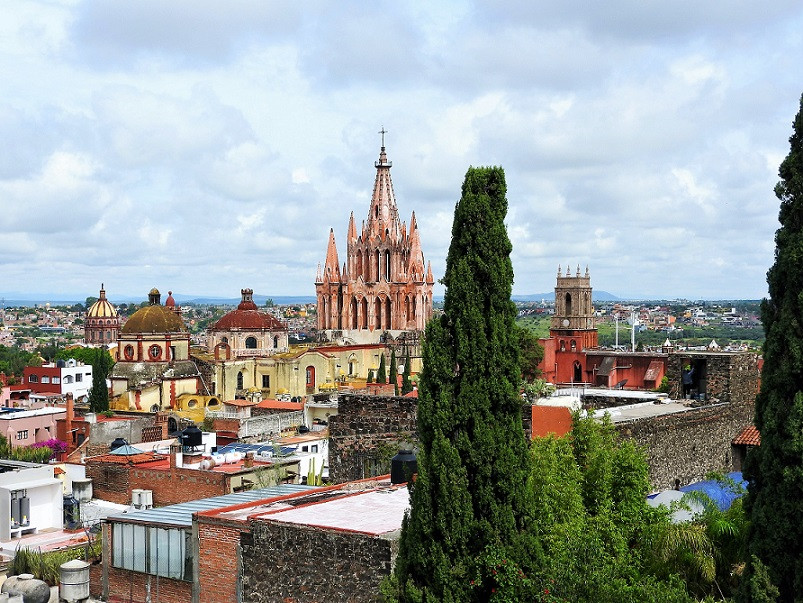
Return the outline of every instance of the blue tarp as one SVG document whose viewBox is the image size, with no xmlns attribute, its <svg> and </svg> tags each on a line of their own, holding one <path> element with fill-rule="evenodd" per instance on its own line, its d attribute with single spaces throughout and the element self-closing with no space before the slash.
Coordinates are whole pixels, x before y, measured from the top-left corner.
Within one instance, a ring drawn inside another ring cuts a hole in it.
<svg viewBox="0 0 803 603">
<path fill-rule="evenodd" d="M 713 480 L 709 480 L 693 483 L 681 488 L 680 492 L 701 491 L 708 495 L 721 511 L 727 510 L 736 499 L 744 495 L 748 483 L 744 480 L 741 472 L 732 472 L 725 475 L 728 478 L 734 481 L 734 485 Z"/>
</svg>

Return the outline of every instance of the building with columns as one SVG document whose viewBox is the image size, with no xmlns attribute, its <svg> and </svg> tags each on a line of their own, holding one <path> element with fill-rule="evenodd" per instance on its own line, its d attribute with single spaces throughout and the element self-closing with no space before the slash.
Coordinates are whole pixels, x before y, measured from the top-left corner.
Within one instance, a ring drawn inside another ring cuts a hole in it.
<svg viewBox="0 0 803 603">
<path fill-rule="evenodd" d="M 400 220 L 390 174 L 391 163 L 387 157 L 382 130 L 383 140 L 378 161 L 375 162 L 376 176 L 367 219 L 358 230 L 352 211 L 348 225 L 345 261 L 340 265 L 333 229 L 330 233 L 325 263 L 317 268 L 316 283 L 318 330 L 327 332 L 330 338 L 345 343 L 378 343 L 384 334 L 394 338 L 404 332 L 422 331 L 432 314 L 432 289 L 434 281 L 430 264 L 426 263 L 421 247 L 417 221 L 413 212 L 409 226 Z"/>
</svg>

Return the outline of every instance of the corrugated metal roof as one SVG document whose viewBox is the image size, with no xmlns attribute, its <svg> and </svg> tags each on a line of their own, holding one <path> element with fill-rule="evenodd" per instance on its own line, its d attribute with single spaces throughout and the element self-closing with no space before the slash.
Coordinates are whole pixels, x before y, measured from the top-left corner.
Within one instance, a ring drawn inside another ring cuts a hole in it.
<svg viewBox="0 0 803 603">
<path fill-rule="evenodd" d="M 131 522 L 166 525 L 178 527 L 191 527 L 193 513 L 210 510 L 302 492 L 318 490 L 318 487 L 292 484 L 282 484 L 261 489 L 252 490 L 176 504 L 157 508 L 131 511 L 108 517 L 109 521 Z"/>
<path fill-rule="evenodd" d="M 607 356 L 600 365 L 598 369 L 597 374 L 601 376 L 609 376 L 614 367 L 615 359 L 613 356 Z"/>
</svg>

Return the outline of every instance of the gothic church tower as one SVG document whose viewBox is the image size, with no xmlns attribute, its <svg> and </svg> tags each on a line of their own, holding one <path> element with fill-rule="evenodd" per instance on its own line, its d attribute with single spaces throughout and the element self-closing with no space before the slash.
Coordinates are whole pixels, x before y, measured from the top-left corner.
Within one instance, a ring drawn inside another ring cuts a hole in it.
<svg viewBox="0 0 803 603">
<path fill-rule="evenodd" d="M 395 337 L 405 331 L 422 331 L 432 314 L 432 289 L 434 281 L 430 265 L 424 260 L 415 213 L 411 217 L 409 231 L 406 223 L 400 221 L 390 174 L 392 163 L 387 159 L 383 129 L 379 160 L 374 163 L 377 171 L 367 219 L 358 232 L 352 211 L 348 226 L 345 261 L 340 264 L 333 230 L 330 230 L 326 259 L 323 268 L 319 265 L 316 280 L 318 330 L 331 332 L 340 331 L 342 337 L 356 343 L 378 342 L 384 331 Z"/>
</svg>

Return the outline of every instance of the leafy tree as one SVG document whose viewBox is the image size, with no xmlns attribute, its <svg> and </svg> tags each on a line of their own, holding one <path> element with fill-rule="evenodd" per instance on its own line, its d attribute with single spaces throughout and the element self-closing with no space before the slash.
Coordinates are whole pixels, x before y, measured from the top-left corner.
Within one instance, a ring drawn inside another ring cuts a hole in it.
<svg viewBox="0 0 803 603">
<path fill-rule="evenodd" d="M 397 374 L 397 362 L 395 352 L 395 350 L 392 350 L 391 355 L 389 374 L 390 381 L 394 386 L 394 392 L 397 397 L 399 394 L 399 390 Z"/>
<path fill-rule="evenodd" d="M 530 329 L 526 328 L 519 328 L 519 342 L 521 355 L 522 377 L 526 382 L 531 382 L 540 376 L 542 371 L 539 366 L 543 359 L 544 355 L 544 348 L 540 344 L 535 334 Z"/>
<path fill-rule="evenodd" d="M 112 365 L 110 356 L 108 352 L 105 348 L 94 349 L 94 359 L 92 363 L 93 369 L 93 380 L 92 387 L 89 393 L 89 404 L 91 412 L 101 413 L 109 410 L 109 400 L 108 389 L 106 381 Z"/>
<path fill-rule="evenodd" d="M 98 301 L 98 297 L 90 296 L 85 299 L 84 308 L 89 309 L 94 303 Z"/>
<path fill-rule="evenodd" d="M 510 254 L 512 248 L 504 223 L 507 207 L 505 178 L 502 168 L 469 168 L 456 209 L 444 282 L 446 289 L 443 315 L 428 324 L 423 346 L 423 368 L 419 390 L 418 429 L 421 447 L 418 456 L 418 475 L 411 490 L 411 508 L 404 521 L 396 570 L 400 599 L 407 601 L 489 601 L 495 587 L 483 581 L 478 589 L 476 575 L 491 570 L 498 558 L 526 563 L 530 513 L 528 494 L 529 456 L 521 421 L 519 346 L 515 325 L 516 309 L 510 298 L 513 276 Z"/>
<path fill-rule="evenodd" d="M 374 382 L 374 374 L 373 370 L 369 370 L 368 373 L 366 381 L 367 384 L 370 384 Z"/>
<path fill-rule="evenodd" d="M 409 351 L 405 358 L 404 369 L 403 374 L 401 394 L 404 395 L 412 391 L 413 391 L 413 385 L 411 379 L 411 361 Z"/>
<path fill-rule="evenodd" d="M 385 357 L 384 352 L 381 355 L 380 363 L 377 375 L 377 382 L 383 384 L 387 382 L 387 377 Z"/>
<path fill-rule="evenodd" d="M 4 372 L 7 376 L 14 375 L 21 376 L 26 366 L 40 366 L 41 360 L 37 355 L 28 352 L 16 347 L 9 347 L 0 345 L 0 371 Z"/>
<path fill-rule="evenodd" d="M 758 570 L 754 558 L 767 568 L 761 579 L 775 585 L 782 601 L 798 600 L 803 592 L 803 511 L 803 371 L 803 264 L 800 259 L 803 254 L 803 96 L 794 122 L 789 153 L 779 168 L 780 179 L 774 191 L 780 201 L 779 228 L 776 233 L 775 261 L 767 275 L 769 297 L 761 303 L 761 318 L 766 334 L 761 389 L 756 401 L 755 424 L 761 434 L 761 445 L 750 451 L 746 460 L 745 476 L 749 483 L 746 507 L 749 518 L 747 584 L 752 585 L 742 593 L 744 601 L 756 601 L 753 591 Z"/>
</svg>

